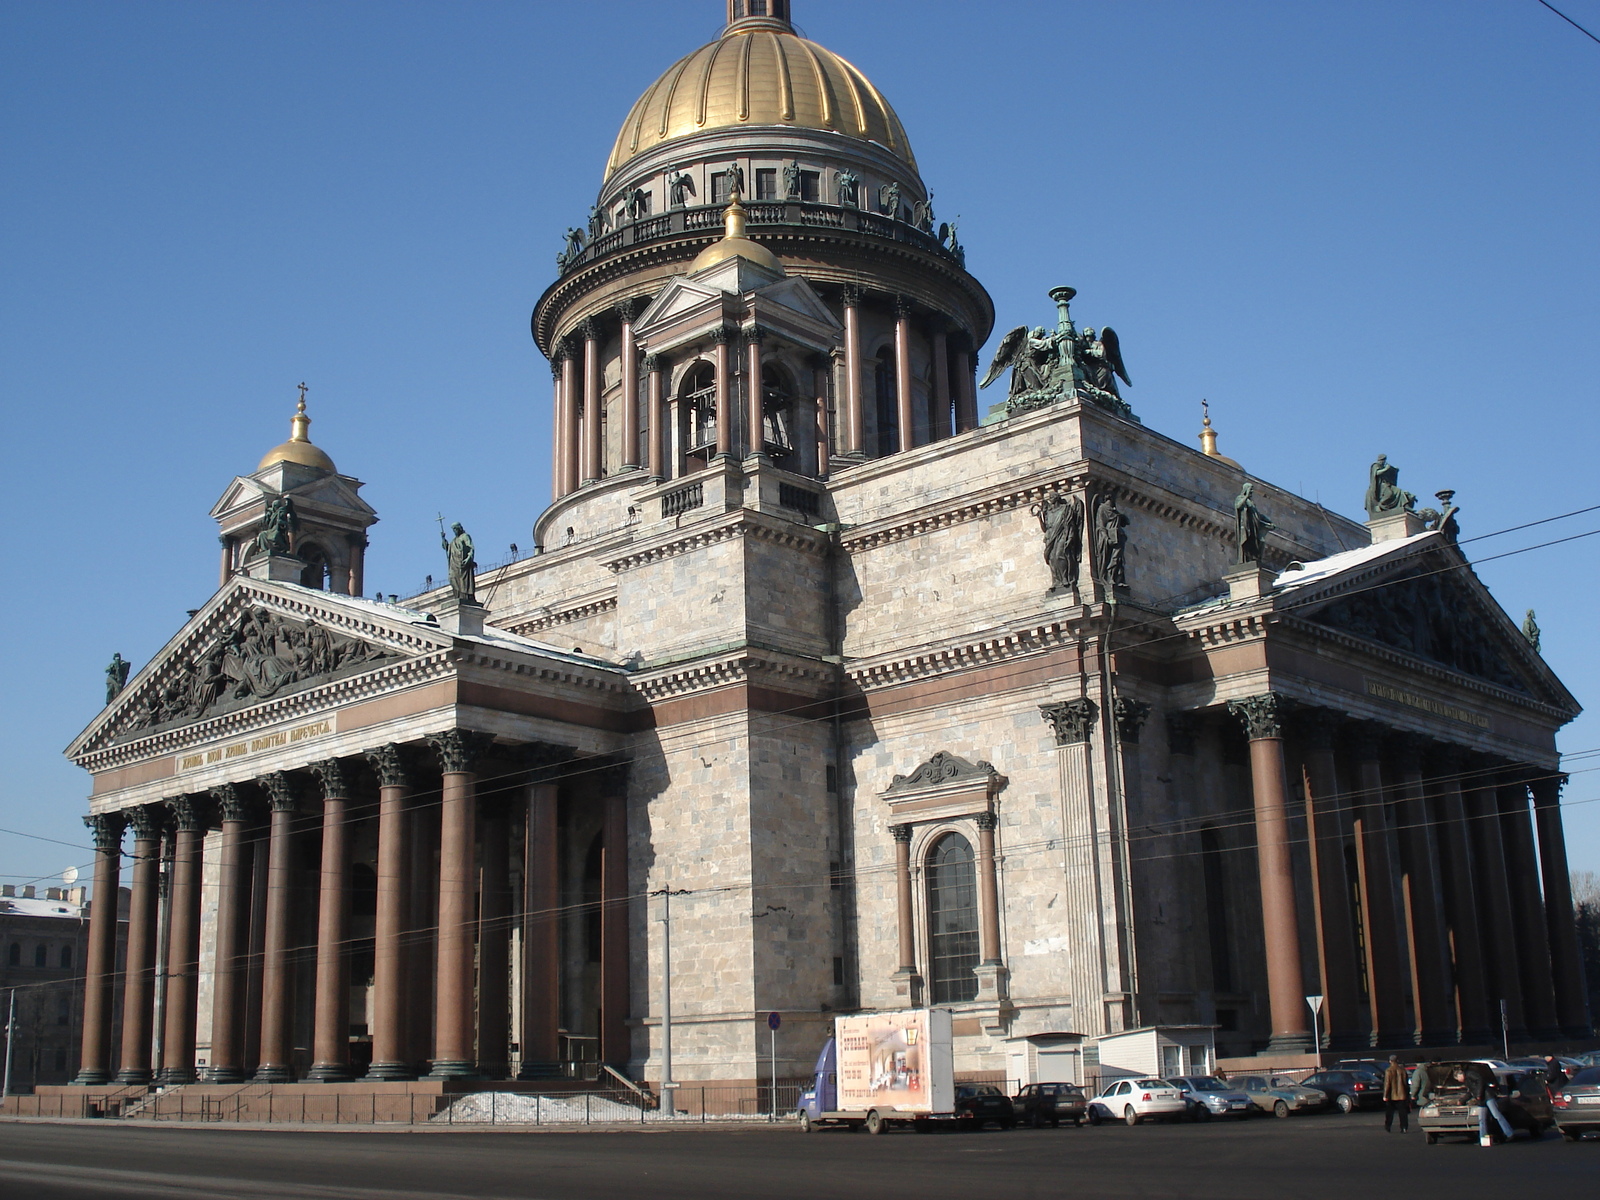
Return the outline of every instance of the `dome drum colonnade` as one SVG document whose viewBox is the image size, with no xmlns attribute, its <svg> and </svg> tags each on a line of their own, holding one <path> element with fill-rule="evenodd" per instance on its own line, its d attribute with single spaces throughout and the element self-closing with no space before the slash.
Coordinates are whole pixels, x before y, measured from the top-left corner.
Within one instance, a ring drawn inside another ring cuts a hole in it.
<svg viewBox="0 0 1600 1200">
<path fill-rule="evenodd" d="M 748 16 L 734 4 L 723 37 L 680 61 L 646 92 L 623 125 L 590 226 L 595 239 L 561 260 L 563 275 L 540 300 L 533 317 L 534 338 L 551 361 L 554 384 L 553 492 L 558 502 L 584 485 L 621 471 L 640 469 L 656 480 L 677 478 L 705 466 L 713 455 L 768 454 L 781 468 L 809 476 L 976 428 L 975 352 L 993 324 L 992 302 L 965 269 L 959 245 L 932 232 L 932 208 L 898 117 L 860 72 L 830 52 L 793 34 L 783 5 L 772 15 Z M 752 352 L 749 314 L 730 313 L 727 351 L 709 343 L 654 356 L 635 337 L 635 321 L 660 289 L 709 251 L 734 189 L 740 188 L 744 224 L 758 226 L 777 271 L 801 276 L 820 293 L 841 328 L 832 345 L 796 355 L 772 341 Z M 794 414 L 792 444 L 755 444 L 748 430 L 771 423 L 752 401 L 758 363 L 776 366 L 779 385 L 808 411 Z M 708 374 L 724 406 L 714 445 L 687 399 Z M 785 193 L 767 202 L 748 196 L 750 184 Z M 690 194 L 713 204 L 688 205 Z"/>
</svg>

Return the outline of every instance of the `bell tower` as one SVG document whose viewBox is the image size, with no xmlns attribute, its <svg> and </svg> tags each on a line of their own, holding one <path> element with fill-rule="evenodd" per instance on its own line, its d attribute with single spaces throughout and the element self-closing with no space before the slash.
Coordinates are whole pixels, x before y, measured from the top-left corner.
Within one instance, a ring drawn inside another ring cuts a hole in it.
<svg viewBox="0 0 1600 1200">
<path fill-rule="evenodd" d="M 291 438 L 266 453 L 252 474 L 236 477 L 210 512 L 219 525 L 222 548 L 219 587 L 235 574 L 245 574 L 358 596 L 362 594 L 367 531 L 379 518 L 359 494 L 363 482 L 339 472 L 328 455 L 310 441 L 305 384 L 301 384 L 297 408 L 291 419 Z"/>
</svg>

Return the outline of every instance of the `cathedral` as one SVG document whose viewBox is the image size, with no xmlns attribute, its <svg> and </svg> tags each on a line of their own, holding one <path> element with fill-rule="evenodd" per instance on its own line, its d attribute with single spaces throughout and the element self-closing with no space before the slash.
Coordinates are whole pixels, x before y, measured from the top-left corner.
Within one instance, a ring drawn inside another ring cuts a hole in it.
<svg viewBox="0 0 1600 1200">
<path fill-rule="evenodd" d="M 794 31 L 788 0 L 728 0 L 726 28 L 647 86 L 617 132 L 592 209 L 571 230 L 531 318 L 532 341 L 551 366 L 552 492 L 529 555 L 480 571 L 468 529 L 444 534 L 449 582 L 412 598 L 365 595 L 362 556 L 377 515 L 312 434 L 303 395 L 286 440 L 221 494 L 219 587 L 149 663 L 108 675 L 107 705 L 66 751 L 91 776 L 96 898 L 130 886 L 125 955 L 97 905 L 88 951 L 79 1085 L 331 1084 L 472 1089 L 619 1073 L 643 1088 L 765 1080 L 774 1012 L 778 1076 L 805 1076 L 839 1014 L 926 1005 L 951 1009 L 957 1071 L 1000 1079 L 1030 1046 L 1082 1045 L 1134 1029 L 1206 1029 L 1226 1056 L 1498 1044 L 1503 1011 L 1513 1040 L 1552 1041 L 1589 1034 L 1563 839 L 1556 733 L 1580 707 L 1462 556 L 1450 492 L 1422 510 L 1387 460 L 1351 466 L 1369 518 L 1357 523 L 1253 475 L 1221 453 L 1208 416 L 1197 443 L 1138 421 L 1114 331 L 1079 326 L 1069 286 L 1037 300 L 1042 324 L 992 338 L 995 309 L 951 226 L 938 221 L 905 127 L 862 70 Z"/>
</svg>

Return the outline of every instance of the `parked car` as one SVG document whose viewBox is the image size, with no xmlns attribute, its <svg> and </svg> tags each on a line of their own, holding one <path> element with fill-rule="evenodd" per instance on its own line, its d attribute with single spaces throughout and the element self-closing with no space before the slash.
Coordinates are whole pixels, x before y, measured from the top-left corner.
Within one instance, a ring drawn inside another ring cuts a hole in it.
<svg viewBox="0 0 1600 1200">
<path fill-rule="evenodd" d="M 1564 1088 L 1551 1099 L 1552 1114 L 1563 1137 L 1570 1141 L 1577 1141 L 1584 1133 L 1600 1133 L 1600 1066 L 1581 1067 L 1572 1074 Z"/>
<path fill-rule="evenodd" d="M 1171 1078 L 1167 1081 L 1179 1089 L 1185 1098 L 1188 1119 L 1199 1121 L 1228 1116 L 1242 1118 L 1251 1115 L 1252 1107 L 1250 1097 L 1232 1085 L 1212 1076 L 1180 1076 Z"/>
<path fill-rule="evenodd" d="M 1323 1092 L 1340 1112 L 1347 1114 L 1360 1109 L 1382 1107 L 1382 1078 L 1365 1072 L 1341 1068 L 1317 1072 L 1302 1081 L 1303 1086 Z"/>
<path fill-rule="evenodd" d="M 1388 1066 L 1387 1060 L 1369 1059 L 1349 1059 L 1337 1061 L 1334 1065 L 1334 1069 L 1359 1072 L 1374 1075 L 1382 1079 Z"/>
<path fill-rule="evenodd" d="M 1576 1061 L 1585 1066 L 1600 1066 L 1600 1050 L 1597 1050 L 1584 1053 L 1576 1056 Z"/>
<path fill-rule="evenodd" d="M 1012 1101 L 996 1086 L 984 1084 L 958 1084 L 955 1089 L 955 1099 L 954 1110 L 961 1121 L 967 1128 L 976 1129 L 991 1121 L 998 1123 L 1002 1129 L 1012 1129 L 1017 1125 Z"/>
<path fill-rule="evenodd" d="M 1512 1069 L 1545 1075 L 1548 1071 L 1548 1066 L 1543 1056 L 1526 1056 L 1510 1060 L 1506 1065 Z M 1556 1061 L 1568 1076 L 1588 1065 L 1575 1058 L 1557 1055 Z"/>
<path fill-rule="evenodd" d="M 1186 1104 L 1181 1091 L 1164 1080 L 1149 1078 L 1123 1080 L 1109 1084 L 1089 1103 L 1088 1118 L 1091 1124 L 1099 1124 L 1103 1121 L 1121 1119 L 1131 1126 L 1139 1124 L 1146 1119 L 1174 1121 L 1182 1118 L 1186 1110 Z"/>
<path fill-rule="evenodd" d="M 1420 1109 L 1418 1123 L 1429 1145 L 1436 1143 L 1440 1136 L 1460 1134 L 1475 1140 L 1479 1137 L 1481 1108 L 1475 1097 L 1486 1078 L 1495 1086 L 1498 1106 L 1513 1130 L 1524 1130 L 1535 1139 L 1557 1122 L 1541 1074 L 1512 1070 L 1498 1072 L 1480 1062 L 1446 1062 L 1428 1067 L 1431 1096 Z M 1491 1137 L 1504 1138 L 1496 1123 L 1490 1119 Z M 1455 1082 L 1454 1075 L 1459 1071 L 1466 1075 L 1467 1083 Z"/>
<path fill-rule="evenodd" d="M 1083 1092 L 1074 1084 L 1062 1082 L 1027 1084 L 1011 1099 L 1017 1122 L 1027 1122 L 1037 1129 L 1047 1123 L 1052 1127 L 1059 1127 L 1062 1121 L 1068 1121 L 1075 1126 L 1081 1125 L 1087 1113 L 1087 1100 Z"/>
<path fill-rule="evenodd" d="M 1252 1075 L 1232 1077 L 1229 1082 L 1232 1086 L 1244 1092 L 1258 1110 L 1285 1119 L 1294 1112 L 1320 1109 L 1328 1104 L 1328 1094 L 1320 1089 L 1303 1085 L 1286 1076 L 1271 1076 Z"/>
</svg>

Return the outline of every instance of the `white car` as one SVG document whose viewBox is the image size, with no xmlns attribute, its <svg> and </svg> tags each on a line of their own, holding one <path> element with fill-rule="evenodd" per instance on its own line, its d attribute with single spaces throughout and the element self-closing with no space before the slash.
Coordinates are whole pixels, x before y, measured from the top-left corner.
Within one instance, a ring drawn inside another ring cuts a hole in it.
<svg viewBox="0 0 1600 1200">
<path fill-rule="evenodd" d="M 1182 1120 L 1187 1107 L 1182 1092 L 1164 1080 L 1152 1078 L 1122 1080 L 1108 1085 L 1089 1103 L 1088 1116 L 1091 1124 L 1099 1124 L 1107 1120 L 1122 1119 L 1129 1125 L 1136 1125 L 1147 1118 L 1171 1121 Z"/>
</svg>

